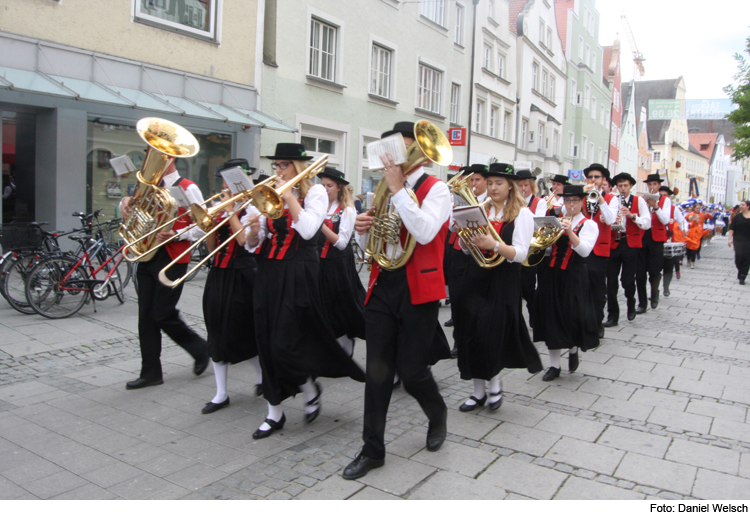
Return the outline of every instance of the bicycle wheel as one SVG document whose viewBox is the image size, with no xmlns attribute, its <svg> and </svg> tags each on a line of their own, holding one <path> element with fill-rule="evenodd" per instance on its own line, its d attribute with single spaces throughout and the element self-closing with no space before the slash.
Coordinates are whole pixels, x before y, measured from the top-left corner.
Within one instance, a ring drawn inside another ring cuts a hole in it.
<svg viewBox="0 0 750 528">
<path fill-rule="evenodd" d="M 135 263 L 127 261 L 123 258 L 118 265 L 118 272 L 120 273 L 120 277 L 122 281 L 122 287 L 123 291 L 127 287 L 134 275 L 134 269 Z M 111 254 L 115 254 L 124 243 L 118 244 L 108 244 L 107 247 L 110 253 Z"/>
<path fill-rule="evenodd" d="M 18 256 L 7 269 L 3 286 L 4 295 L 11 307 L 24 314 L 34 314 L 35 312 L 26 299 L 25 290 L 26 279 L 38 262 L 36 254 L 27 254 Z"/>
<path fill-rule="evenodd" d="M 358 244 L 354 243 L 353 246 L 354 250 L 353 252 L 354 254 L 355 266 L 357 273 L 361 272 L 365 262 L 366 258 L 364 251 L 360 248 Z"/>
<path fill-rule="evenodd" d="M 79 311 L 89 298 L 88 283 L 84 282 L 89 276 L 83 267 L 78 267 L 71 274 L 70 270 L 76 265 L 77 260 L 64 256 L 54 256 L 41 261 L 31 272 L 27 277 L 26 288 L 27 301 L 36 313 L 48 318 L 55 319 L 64 318 L 74 314 Z"/>
<path fill-rule="evenodd" d="M 5 278 L 7 274 L 8 269 L 13 263 L 12 252 L 8 252 L 0 257 L 0 295 L 7 300 L 7 297 L 5 291 Z"/>
<path fill-rule="evenodd" d="M 104 279 L 114 267 L 115 269 L 110 277 L 105 290 L 101 291 L 105 286 L 102 284 L 95 286 L 92 290 L 92 294 L 96 300 L 105 300 L 109 295 L 114 294 L 123 305 L 124 301 L 123 283 L 122 279 L 123 275 L 127 273 L 127 266 L 128 262 L 123 259 L 120 254 L 114 255 L 114 253 L 108 245 L 96 256 L 100 264 L 105 266 L 97 275 L 96 279 Z"/>
</svg>

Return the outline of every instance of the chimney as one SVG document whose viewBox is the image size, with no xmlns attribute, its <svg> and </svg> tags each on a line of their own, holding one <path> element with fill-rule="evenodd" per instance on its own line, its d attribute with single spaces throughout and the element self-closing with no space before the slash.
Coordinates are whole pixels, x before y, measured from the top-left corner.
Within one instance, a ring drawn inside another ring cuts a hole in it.
<svg viewBox="0 0 750 528">
<path fill-rule="evenodd" d="M 710 121 L 709 122 L 709 128 L 708 132 L 711 133 L 712 133 L 712 123 L 714 122 Z"/>
</svg>

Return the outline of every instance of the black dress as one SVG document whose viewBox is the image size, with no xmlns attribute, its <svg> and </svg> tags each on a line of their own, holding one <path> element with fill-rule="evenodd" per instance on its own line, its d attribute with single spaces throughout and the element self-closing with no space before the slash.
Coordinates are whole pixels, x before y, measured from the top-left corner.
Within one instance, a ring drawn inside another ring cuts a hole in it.
<svg viewBox="0 0 750 528">
<path fill-rule="evenodd" d="M 525 368 L 531 373 L 542 371 L 542 364 L 536 349 L 532 342 L 521 311 L 521 264 L 506 261 L 493 268 L 482 268 L 469 256 L 470 260 L 461 279 L 461 286 L 453 300 L 455 304 L 453 313 L 460 375 L 463 380 L 478 379 L 489 380 L 505 368 Z M 492 225 L 505 243 L 512 246 L 515 221 L 507 223 L 493 221 Z"/>
<path fill-rule="evenodd" d="M 738 270 L 738 278 L 743 278 L 747 276 L 750 265 L 750 219 L 744 217 L 742 213 L 738 213 L 732 220 L 730 228 L 733 232 L 733 242 L 735 254 L 735 264 Z"/>
<path fill-rule="evenodd" d="M 365 326 L 363 312 L 366 292 L 354 265 L 354 258 L 352 246 L 348 243 L 344 250 L 337 249 L 320 230 L 317 237 L 317 242 L 320 259 L 320 291 L 324 312 L 336 337 L 345 335 L 350 338 L 365 339 Z M 335 233 L 339 233 L 343 211 L 339 204 L 334 213 L 323 222 L 327 226 Z"/>
<path fill-rule="evenodd" d="M 319 290 L 319 261 L 315 237 L 307 241 L 293 228 L 291 214 L 286 208 L 283 215 L 277 220 L 266 219 L 268 229 L 272 236 L 264 240 L 260 252 L 253 297 L 256 335 L 263 375 L 263 395 L 271 405 L 279 405 L 283 400 L 300 392 L 299 387 L 310 377 L 350 377 L 363 383 L 366 375 L 339 345 L 324 313 Z"/>
<path fill-rule="evenodd" d="M 549 349 L 565 349 L 577 346 L 583 351 L 593 349 L 599 345 L 599 327 L 594 308 L 593 296 L 589 287 L 589 281 L 585 258 L 577 254 L 569 244 L 570 240 L 566 232 L 553 244 L 548 271 L 540 275 L 540 282 L 533 308 L 532 319 L 534 332 L 534 342 L 544 341 Z M 577 235 L 583 227 L 584 220 L 573 229 Z"/>
<path fill-rule="evenodd" d="M 258 353 L 254 336 L 255 332 L 253 310 L 253 285 L 257 268 L 254 256 L 237 243 L 235 239 L 221 249 L 215 256 L 205 284 L 203 300 L 204 319 L 207 331 L 208 352 L 214 362 L 227 362 L 233 364 L 255 357 Z M 227 223 L 218 230 L 216 238 L 217 247 L 231 236 L 231 228 Z M 238 214 L 240 219 L 246 213 L 243 209 Z"/>
</svg>

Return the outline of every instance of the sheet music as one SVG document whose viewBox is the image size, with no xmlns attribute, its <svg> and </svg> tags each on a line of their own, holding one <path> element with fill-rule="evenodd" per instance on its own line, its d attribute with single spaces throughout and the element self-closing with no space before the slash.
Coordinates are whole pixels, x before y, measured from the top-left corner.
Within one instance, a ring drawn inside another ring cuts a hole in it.
<svg viewBox="0 0 750 528">
<path fill-rule="evenodd" d="M 661 195 L 657 194 L 645 193 L 640 195 L 645 199 L 643 200 L 653 200 L 657 202 L 658 202 L 661 197 Z"/>
<path fill-rule="evenodd" d="M 372 207 L 375 193 L 373 192 L 367 192 L 366 197 L 366 206 L 368 209 Z"/>
<path fill-rule="evenodd" d="M 178 185 L 176 186 L 170 186 L 166 188 L 170 194 L 175 200 L 178 206 L 187 209 L 190 207 L 190 202 L 185 193 L 183 189 Z"/>
<path fill-rule="evenodd" d="M 390 153 L 393 158 L 395 164 L 399 165 L 407 161 L 407 149 L 402 135 L 399 133 L 387 137 L 377 141 L 372 142 L 367 145 L 367 151 L 369 170 L 374 170 L 383 169 L 384 166 L 380 156 L 385 156 L 386 152 Z"/>
<path fill-rule="evenodd" d="M 244 191 L 252 189 L 254 185 L 252 181 L 240 167 L 236 166 L 220 171 L 220 173 L 230 191 L 235 195 Z"/>
<path fill-rule="evenodd" d="M 487 225 L 488 223 L 488 218 L 483 208 L 477 205 L 469 206 L 458 207 L 453 209 L 453 221 L 458 228 L 475 228 Z"/>
<path fill-rule="evenodd" d="M 109 162 L 114 171 L 117 176 L 122 176 L 130 173 L 135 171 L 136 169 L 132 161 L 128 155 L 124 155 L 116 157 L 110 159 Z"/>
<path fill-rule="evenodd" d="M 457 207 L 463 207 L 470 206 L 470 205 L 463 197 L 456 193 L 453 193 L 454 206 L 454 210 Z"/>
<path fill-rule="evenodd" d="M 557 229 L 561 229 L 561 224 L 557 217 L 534 217 L 535 229 L 536 230 L 540 228 Z"/>
</svg>

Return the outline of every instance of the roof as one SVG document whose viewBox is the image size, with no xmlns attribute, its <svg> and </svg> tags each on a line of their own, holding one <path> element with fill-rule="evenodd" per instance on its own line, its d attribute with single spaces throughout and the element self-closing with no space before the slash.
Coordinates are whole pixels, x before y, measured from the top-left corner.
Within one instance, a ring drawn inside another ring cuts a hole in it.
<svg viewBox="0 0 750 528">
<path fill-rule="evenodd" d="M 726 119 L 716 120 L 704 120 L 690 119 L 688 122 L 688 130 L 692 133 L 704 133 L 715 132 L 723 135 L 726 143 L 729 144 L 736 142 L 735 134 L 735 125 Z"/>
<path fill-rule="evenodd" d="M 509 0 L 509 26 L 510 32 L 514 35 L 518 36 L 518 27 L 517 25 L 518 17 L 523 10 L 525 6 L 534 0 Z"/>
<path fill-rule="evenodd" d="M 564 54 L 567 54 L 566 46 L 567 44 L 567 31 L 569 10 L 574 8 L 575 4 L 575 0 L 555 0 L 555 7 L 554 5 L 557 29 L 561 40 Z"/>
<path fill-rule="evenodd" d="M 672 79 L 635 82 L 635 107 L 636 115 L 640 115 L 642 108 L 647 107 L 648 101 L 652 99 L 676 99 L 677 88 L 681 81 L 682 77 L 676 79 Z M 671 124 L 671 120 L 647 120 L 649 142 L 653 144 L 663 144 L 666 132 Z"/>
<path fill-rule="evenodd" d="M 695 147 L 691 144 L 690 143 L 688 147 L 688 151 L 692 153 L 700 156 L 706 158 L 708 161 L 710 158 L 703 153 L 701 152 Z M 675 145 L 678 146 L 680 145 Z"/>
<path fill-rule="evenodd" d="M 632 81 L 621 84 L 622 113 L 622 120 L 623 124 L 626 121 L 629 110 L 630 103 L 630 99 L 632 92 Z"/>
<path fill-rule="evenodd" d="M 717 133 L 688 133 L 689 137 L 690 145 L 696 149 L 702 155 L 711 160 L 712 160 L 716 144 L 719 134 Z M 706 148 L 702 148 L 705 144 Z"/>
</svg>

